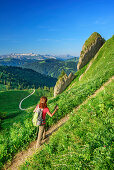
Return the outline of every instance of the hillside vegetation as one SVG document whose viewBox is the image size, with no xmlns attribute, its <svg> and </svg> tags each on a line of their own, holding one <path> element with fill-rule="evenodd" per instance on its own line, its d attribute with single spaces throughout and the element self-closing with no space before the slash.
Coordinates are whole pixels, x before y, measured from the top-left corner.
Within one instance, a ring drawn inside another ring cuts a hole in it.
<svg viewBox="0 0 114 170">
<path fill-rule="evenodd" d="M 96 169 L 94 170 L 103 169 L 108 169 L 113 170 L 113 133 L 112 135 L 113 129 L 113 98 L 112 94 L 113 90 L 113 85 L 114 81 L 109 85 L 100 93 L 95 97 L 89 100 L 87 104 L 83 105 L 76 111 L 74 110 L 71 114 L 70 118 L 67 123 L 62 126 L 55 134 L 53 134 L 49 142 L 49 144 L 45 144 L 43 150 L 38 152 L 22 166 L 19 168 L 23 170 L 28 169 L 56 169 L 56 170 L 63 169 Z"/>
<path fill-rule="evenodd" d="M 109 85 L 100 93 L 94 98 L 89 100 L 88 103 L 81 107 L 77 112 L 73 111 L 73 108 L 83 102 L 86 98 L 92 94 L 104 84 L 108 79 L 114 75 L 114 69 L 111 64 L 114 56 L 114 36 L 108 40 L 100 50 L 97 55 L 97 57 L 93 63 L 80 82 L 78 81 L 78 77 L 74 80 L 70 86 L 68 92 L 67 89 L 62 93 L 55 98 L 49 101 L 49 106 L 53 107 L 54 103 L 57 103 L 59 107 L 58 113 L 54 115 L 51 122 L 46 122 L 50 126 L 52 122 L 56 122 L 57 117 L 62 117 L 62 116 L 71 112 L 70 119 L 56 134 L 51 137 L 49 144 L 44 147 L 44 149 L 36 154 L 20 168 L 23 169 L 97 169 L 113 169 L 113 136 L 112 132 L 113 128 L 113 85 L 114 81 Z M 80 71 L 76 73 L 79 74 Z"/>
<path fill-rule="evenodd" d="M 27 59 L 25 58 L 21 59 L 8 57 L 8 58 L 5 57 L 1 58 L 0 56 L 0 66 L 13 66 L 17 67 L 15 66 L 19 67 L 20 65 L 20 67 L 25 64 L 28 64 L 37 60 L 33 59 Z"/>
<path fill-rule="evenodd" d="M 28 68 L 38 72 L 42 74 L 43 74 L 53 77 L 57 78 L 60 74 L 63 68 L 64 72 L 65 71 L 67 75 L 71 73 L 69 72 L 71 72 L 75 73 L 77 70 L 77 66 L 78 58 L 75 59 L 63 61 L 55 59 L 48 59 L 41 61 L 34 62 L 29 64 L 26 64 L 22 67 L 27 68 Z"/>
<path fill-rule="evenodd" d="M 50 76 L 43 75 L 30 69 L 26 69 L 17 67 L 7 66 L 0 66 L 0 84 L 6 85 L 6 88 L 9 89 L 18 89 L 35 88 L 47 86 L 48 87 L 53 87 L 55 84 L 57 80 L 56 78 L 48 77 Z"/>
<path fill-rule="evenodd" d="M 22 99 L 30 94 L 33 90 L 24 90 L 0 92 L 0 170 L 1 168 L 3 163 L 5 163 L 9 158 L 9 160 L 13 158 L 12 157 L 18 150 L 26 147 L 29 143 L 31 141 L 36 139 L 36 131 L 35 127 L 32 126 L 32 120 L 31 122 L 33 107 L 30 107 L 37 104 L 41 96 L 45 96 L 50 97 L 53 95 L 48 90 L 38 89 L 40 90 L 36 90 L 34 94 L 27 99 L 23 101 L 22 105 L 22 109 L 23 108 L 28 110 L 23 111 L 19 110 L 19 104 Z"/>
<path fill-rule="evenodd" d="M 4 84 L 0 84 L 0 91 L 6 90 L 6 86 Z"/>
<path fill-rule="evenodd" d="M 109 78 L 113 76 L 114 70 L 111 64 L 114 53 L 114 36 L 107 41 L 99 51 L 95 60 L 89 69 L 84 75 L 80 82 L 79 77 L 83 74 L 87 66 L 84 67 L 76 73 L 76 77 L 71 84 L 63 93 L 59 95 L 55 98 L 49 100 L 48 105 L 51 112 L 53 111 L 55 104 L 58 104 L 59 108 L 58 112 L 51 118 L 47 116 L 46 121 L 48 128 L 55 123 L 61 118 L 65 116 L 66 114 L 71 113 L 71 118 L 72 120 L 73 108 L 82 103 L 86 98 L 92 94 L 104 84 Z M 59 138 L 52 138 L 51 141 L 58 141 L 58 143 L 51 142 L 50 145 L 45 147 L 44 150 L 37 154 L 37 157 L 35 154 L 34 160 L 27 163 L 23 168 L 27 168 L 32 167 L 42 169 L 42 167 L 45 169 L 49 169 L 58 163 L 55 156 L 54 164 L 52 165 L 51 159 L 56 153 L 58 157 L 61 152 L 62 156 L 64 153 L 67 154 L 68 150 L 76 155 L 72 157 L 67 160 L 67 165 L 71 164 L 72 161 L 73 166 L 78 166 L 75 168 L 86 168 L 97 167 L 97 163 L 92 165 L 92 156 L 95 150 L 101 146 L 101 143 L 105 145 L 102 141 L 99 146 L 99 139 L 95 145 L 91 145 L 92 144 L 86 137 L 86 130 L 88 133 L 88 138 L 92 139 L 91 134 L 89 137 L 89 133 L 86 128 L 86 127 L 91 130 L 92 129 L 91 125 L 90 128 L 86 126 L 81 127 L 81 122 L 83 123 L 86 119 L 85 114 L 85 110 L 80 119 L 80 116 L 73 115 L 74 120 L 73 131 L 71 125 L 73 124 L 72 122 L 66 125 L 66 130 L 59 134 Z M 31 108 L 28 113 L 26 112 L 21 112 L 20 117 L 15 117 L 14 119 L 5 121 L 3 121 L 1 125 L 3 129 L 0 132 L 0 144 L 1 152 L 0 156 L 1 166 L 6 160 L 11 159 L 14 154 L 21 148 L 28 144 L 31 140 L 35 139 L 35 133 L 36 129 L 32 126 L 32 115 L 33 108 Z M 110 99 L 108 103 L 106 103 L 107 107 L 110 111 L 112 108 L 112 100 L 111 95 L 100 101 L 104 101 Z M 77 141 L 79 138 L 79 145 L 73 146 L 73 140 Z M 92 119 L 96 116 L 96 123 L 99 119 L 97 113 Z M 69 132 L 67 138 L 67 132 L 71 129 L 72 134 Z M 6 128 L 10 121 L 11 121 L 11 125 Z M 112 126 L 109 126 L 109 131 L 111 131 Z M 105 106 L 101 105 L 101 111 Z M 109 138 L 108 144 L 112 142 Z M 77 148 L 80 151 L 78 156 Z M 77 165 L 73 165 L 75 164 L 74 158 L 76 161 Z M 77 126 L 77 132 L 74 131 Z M 84 149 L 80 150 L 83 145 Z M 41 155 L 41 159 L 39 159 L 39 155 Z M 89 121 L 89 117 L 87 117 L 88 122 Z M 92 146 L 94 146 L 93 150 L 92 151 Z M 103 125 L 103 129 L 106 127 Z M 82 129 L 80 134 L 80 128 Z M 72 135 L 69 137 L 69 133 Z M 60 156 L 58 160 L 61 160 Z M 103 160 L 101 159 L 101 165 Z M 95 140 L 97 137 L 95 135 Z M 93 106 L 96 107 L 96 104 Z M 108 126 L 105 128 L 108 129 Z M 97 133 L 100 130 L 98 129 Z M 112 114 L 112 110 L 110 113 Z M 106 152 L 108 154 L 107 149 Z M 67 145 L 68 142 L 68 147 Z M 97 151 L 100 152 L 102 151 Z"/>
</svg>

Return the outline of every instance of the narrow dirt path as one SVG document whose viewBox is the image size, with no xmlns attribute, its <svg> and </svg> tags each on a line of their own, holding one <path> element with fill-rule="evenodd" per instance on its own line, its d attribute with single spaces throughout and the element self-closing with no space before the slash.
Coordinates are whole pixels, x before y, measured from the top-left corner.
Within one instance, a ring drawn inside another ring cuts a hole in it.
<svg viewBox="0 0 114 170">
<path fill-rule="evenodd" d="M 22 110 L 27 110 L 29 108 L 25 109 L 22 109 L 21 105 L 23 101 L 35 93 L 35 88 L 32 93 L 20 101 L 19 105 L 19 109 Z"/>
<path fill-rule="evenodd" d="M 79 81 L 81 80 L 81 79 L 84 75 L 89 69 L 94 61 L 97 57 L 99 55 L 95 54 L 97 55 L 93 58 L 94 59 L 90 61 L 88 66 L 83 74 L 80 76 Z"/>
<path fill-rule="evenodd" d="M 20 152 L 16 154 L 16 155 L 13 159 L 11 163 L 11 165 L 9 165 L 7 164 L 4 169 L 6 170 L 7 169 L 13 170 L 17 170 L 20 165 L 24 163 L 26 159 L 32 156 L 36 151 L 36 141 L 33 141 L 33 143 L 32 141 L 28 147 L 28 149 Z M 44 140 L 42 140 L 41 147 L 39 149 L 41 150 L 43 146 L 44 143 L 48 143 L 49 142 L 49 138 L 54 132 L 58 130 L 58 128 L 60 128 L 69 118 L 68 114 L 67 116 L 66 116 L 58 121 L 55 125 L 51 126 L 47 132 L 46 133 L 47 138 Z"/>
<path fill-rule="evenodd" d="M 36 151 L 36 141 L 32 141 L 34 142 L 31 142 L 27 150 L 21 152 L 17 154 L 16 155 L 12 161 L 10 166 L 9 164 L 8 166 L 8 163 L 5 167 L 5 169 L 16 170 L 17 170 L 20 165 L 24 163 L 26 159 L 32 156 Z M 43 143 L 47 143 L 49 142 L 49 138 L 54 132 L 58 130 L 58 128 L 60 128 L 64 123 L 68 121 L 70 114 L 67 115 L 61 119 L 54 125 L 51 127 L 50 128 L 46 133 L 47 138 L 46 139 L 42 141 L 42 146 L 38 149 L 41 150 L 43 146 Z M 74 108 L 75 111 L 78 110 L 80 106 L 86 104 L 89 99 L 95 97 L 96 95 L 97 94 L 104 89 L 104 87 L 108 85 L 113 79 L 114 81 L 114 76 L 112 77 L 99 89 L 92 95 L 85 100 L 81 105 L 76 108 Z"/>
<path fill-rule="evenodd" d="M 100 91 L 104 90 L 105 86 L 106 86 L 110 83 L 111 83 L 112 80 L 114 80 L 114 76 L 112 76 L 107 82 L 102 85 L 104 86 L 102 86 L 97 90 L 96 90 L 94 94 L 90 96 L 80 105 L 76 108 L 75 107 L 76 110 L 80 108 L 80 106 L 85 104 L 89 101 L 88 100 L 96 96 Z"/>
</svg>

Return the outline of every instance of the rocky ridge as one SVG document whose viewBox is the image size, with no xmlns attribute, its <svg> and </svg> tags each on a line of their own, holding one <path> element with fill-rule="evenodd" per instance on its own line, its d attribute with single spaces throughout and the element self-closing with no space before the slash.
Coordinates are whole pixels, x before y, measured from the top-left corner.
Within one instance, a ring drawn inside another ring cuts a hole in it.
<svg viewBox="0 0 114 170">
<path fill-rule="evenodd" d="M 82 52 L 81 50 L 79 61 L 77 66 L 77 70 L 78 70 L 85 66 L 95 55 L 102 46 L 103 45 L 105 41 L 104 38 L 102 38 L 100 34 L 96 32 L 94 32 L 85 42 L 82 48 Z"/>
<path fill-rule="evenodd" d="M 74 73 L 70 73 L 68 77 L 66 74 L 57 81 L 55 86 L 54 89 L 54 97 L 55 97 L 59 94 L 63 92 L 66 88 L 72 81 L 75 77 L 76 76 L 72 74 Z"/>
</svg>

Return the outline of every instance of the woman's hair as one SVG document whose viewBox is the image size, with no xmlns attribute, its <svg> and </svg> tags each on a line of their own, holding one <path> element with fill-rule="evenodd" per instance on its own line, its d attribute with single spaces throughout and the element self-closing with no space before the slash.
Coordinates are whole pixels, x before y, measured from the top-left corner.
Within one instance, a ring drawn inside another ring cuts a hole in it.
<svg viewBox="0 0 114 170">
<path fill-rule="evenodd" d="M 40 98 L 39 108 L 46 108 L 47 106 L 47 97 L 44 96 Z"/>
</svg>

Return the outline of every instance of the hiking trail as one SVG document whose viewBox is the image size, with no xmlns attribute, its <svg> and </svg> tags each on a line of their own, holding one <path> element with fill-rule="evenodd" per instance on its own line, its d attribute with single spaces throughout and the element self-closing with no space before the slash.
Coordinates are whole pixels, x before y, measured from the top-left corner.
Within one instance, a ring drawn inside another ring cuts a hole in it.
<svg viewBox="0 0 114 170">
<path fill-rule="evenodd" d="M 35 88 L 32 93 L 20 101 L 19 105 L 19 109 L 22 110 L 27 110 L 29 108 L 25 109 L 22 109 L 21 105 L 23 101 L 35 93 Z"/>
<path fill-rule="evenodd" d="M 4 166 L 5 168 L 3 169 L 16 170 L 20 168 L 18 167 L 26 161 L 26 159 L 27 159 L 33 156 L 33 155 L 36 151 L 36 141 L 33 141 L 33 143 L 32 141 L 28 147 L 28 149 L 20 152 L 16 154 L 11 163 L 10 162 L 10 166 L 8 163 Z M 40 148 L 39 147 L 38 151 L 42 149 L 43 148 L 43 144 L 46 143 L 50 142 L 49 141 L 49 137 L 61 127 L 64 123 L 68 121 L 70 114 L 67 114 L 66 116 L 60 119 L 57 123 L 50 127 L 48 131 L 46 133 L 47 138 L 43 140 L 42 139 L 42 144 Z M 81 104 L 77 107 L 73 109 L 73 110 L 77 111 L 80 107 L 80 106 L 85 104 L 85 102 L 86 104 L 88 100 L 96 96 L 96 93 L 97 95 L 100 91 L 104 90 L 104 87 L 108 85 L 113 79 L 114 81 L 114 76 L 113 76 L 105 83 L 97 90 L 96 90 L 94 94 L 90 96 Z"/>
</svg>

